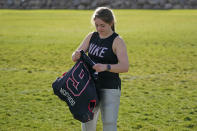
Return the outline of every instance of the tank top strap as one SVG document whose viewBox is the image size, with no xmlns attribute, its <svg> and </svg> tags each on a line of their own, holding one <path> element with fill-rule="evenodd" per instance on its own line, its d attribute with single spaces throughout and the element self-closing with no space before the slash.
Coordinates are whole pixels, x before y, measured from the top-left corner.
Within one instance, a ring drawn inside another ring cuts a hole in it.
<svg viewBox="0 0 197 131">
<path fill-rule="evenodd" d="M 91 41 L 98 37 L 98 32 L 93 32 L 92 37 L 91 35 L 90 41 Z"/>
<path fill-rule="evenodd" d="M 114 40 L 118 35 L 118 34 L 114 32 L 111 37 L 113 37 L 110 39 Z"/>
</svg>

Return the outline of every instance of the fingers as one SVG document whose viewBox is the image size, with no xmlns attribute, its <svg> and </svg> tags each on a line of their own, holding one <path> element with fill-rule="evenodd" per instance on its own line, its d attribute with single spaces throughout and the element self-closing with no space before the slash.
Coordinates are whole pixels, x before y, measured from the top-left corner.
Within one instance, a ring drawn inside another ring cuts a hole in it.
<svg viewBox="0 0 197 131">
<path fill-rule="evenodd" d="M 96 70 L 96 72 L 101 72 L 102 71 L 101 68 L 101 64 L 95 64 L 93 67 L 94 70 Z"/>
<path fill-rule="evenodd" d="M 105 64 L 95 64 L 93 67 L 94 70 L 96 70 L 96 72 L 101 72 L 106 70 Z"/>
<path fill-rule="evenodd" d="M 76 51 L 75 56 L 78 60 L 79 59 L 81 55 L 80 51 Z"/>
<path fill-rule="evenodd" d="M 72 56 L 72 59 L 75 63 L 79 58 L 80 60 L 81 55 L 80 51 L 75 51 Z"/>
<path fill-rule="evenodd" d="M 96 63 L 92 68 L 95 70 L 96 70 Z"/>
</svg>

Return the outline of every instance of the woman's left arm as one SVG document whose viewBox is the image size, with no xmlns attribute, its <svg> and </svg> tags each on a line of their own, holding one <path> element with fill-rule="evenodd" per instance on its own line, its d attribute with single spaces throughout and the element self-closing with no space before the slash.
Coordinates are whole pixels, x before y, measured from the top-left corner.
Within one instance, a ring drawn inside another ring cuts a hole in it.
<svg viewBox="0 0 197 131">
<path fill-rule="evenodd" d="M 128 59 L 127 50 L 126 46 L 123 40 L 123 39 L 118 36 L 114 41 L 114 42 L 112 47 L 114 52 L 117 56 L 118 60 L 118 64 L 111 64 L 111 68 L 110 72 L 120 73 L 124 72 L 128 72 L 129 68 L 129 63 Z"/>
<path fill-rule="evenodd" d="M 128 72 L 129 68 L 129 63 L 128 59 L 127 50 L 126 46 L 122 38 L 119 37 L 115 38 L 115 39 L 112 47 L 114 52 L 117 56 L 118 60 L 118 63 L 116 64 L 110 64 L 111 68 L 109 71 L 111 72 L 118 73 Z M 92 67 L 97 71 L 95 72 L 100 72 L 108 70 L 107 69 L 107 64 L 97 64 Z"/>
</svg>

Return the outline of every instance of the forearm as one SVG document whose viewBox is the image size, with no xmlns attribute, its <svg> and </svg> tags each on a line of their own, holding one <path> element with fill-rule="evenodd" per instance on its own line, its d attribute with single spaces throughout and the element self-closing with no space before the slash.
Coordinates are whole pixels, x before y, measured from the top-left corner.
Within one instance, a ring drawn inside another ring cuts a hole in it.
<svg viewBox="0 0 197 131">
<path fill-rule="evenodd" d="M 97 63 L 99 64 L 95 64 L 93 67 L 94 70 L 96 70 L 96 72 L 100 72 L 107 71 L 111 72 L 118 73 L 128 72 L 129 65 L 127 64 L 119 64 L 121 63 L 115 64 L 101 64 Z M 108 65 L 110 65 L 110 68 L 109 66 L 110 69 L 108 69 Z"/>
<path fill-rule="evenodd" d="M 110 64 L 111 68 L 109 71 L 111 72 L 118 73 L 128 72 L 129 68 L 129 65 L 127 64 L 123 64 L 119 63 L 117 64 Z M 106 64 L 106 66 L 107 66 L 107 65 Z"/>
</svg>

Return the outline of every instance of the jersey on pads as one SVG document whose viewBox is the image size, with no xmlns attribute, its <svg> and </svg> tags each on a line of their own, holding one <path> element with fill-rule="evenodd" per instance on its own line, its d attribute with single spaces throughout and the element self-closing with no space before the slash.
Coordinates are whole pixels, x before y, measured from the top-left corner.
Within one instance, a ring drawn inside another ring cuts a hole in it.
<svg viewBox="0 0 197 131">
<path fill-rule="evenodd" d="M 81 52 L 81 57 L 71 69 L 61 77 L 59 77 L 53 82 L 52 87 L 55 95 L 56 95 L 62 100 L 66 102 L 69 107 L 70 111 L 75 119 L 76 119 L 84 123 L 89 121 L 93 119 L 93 114 L 94 116 L 93 110 L 98 103 L 99 101 L 97 95 L 95 86 L 94 82 L 94 78 L 96 78 L 96 76 L 92 67 L 94 64 L 88 56 L 82 51 Z"/>
</svg>

